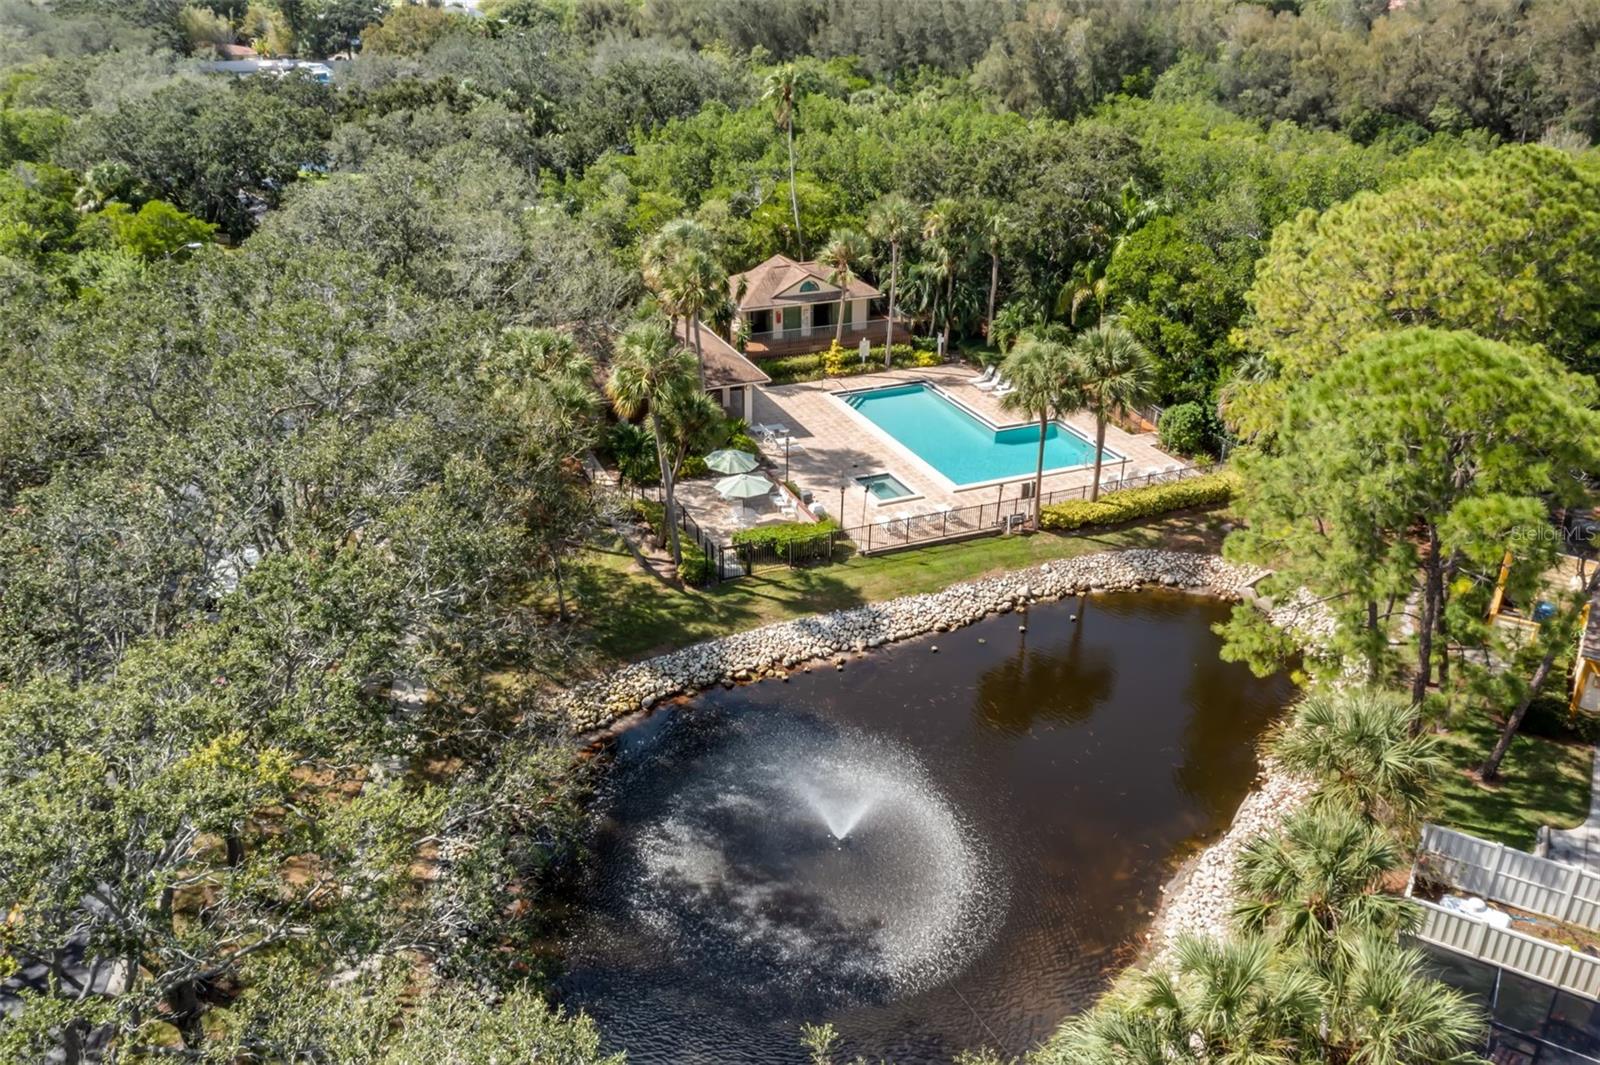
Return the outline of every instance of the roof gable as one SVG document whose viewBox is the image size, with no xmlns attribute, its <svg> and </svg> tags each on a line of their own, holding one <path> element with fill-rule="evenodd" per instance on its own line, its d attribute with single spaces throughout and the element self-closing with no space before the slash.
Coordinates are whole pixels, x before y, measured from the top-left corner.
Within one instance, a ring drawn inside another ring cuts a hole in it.
<svg viewBox="0 0 1600 1065">
<path fill-rule="evenodd" d="M 744 272 L 729 278 L 729 292 L 740 310 L 758 309 L 788 303 L 809 303 L 840 298 L 840 288 L 828 280 L 827 271 L 814 261 L 797 261 L 779 254 Z M 849 298 L 876 298 L 882 294 L 875 287 L 858 278 L 848 286 Z"/>
</svg>

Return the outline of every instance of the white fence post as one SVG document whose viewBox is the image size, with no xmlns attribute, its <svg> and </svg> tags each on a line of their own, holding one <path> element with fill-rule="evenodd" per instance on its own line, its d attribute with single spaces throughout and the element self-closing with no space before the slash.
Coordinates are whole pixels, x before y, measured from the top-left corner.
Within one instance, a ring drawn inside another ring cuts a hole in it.
<svg viewBox="0 0 1600 1065">
<path fill-rule="evenodd" d="M 1501 876 L 1507 850 L 1506 845 L 1502 842 L 1497 842 L 1497 855 L 1491 875 L 1491 884 Z"/>
<path fill-rule="evenodd" d="M 1570 873 L 1570 880 L 1565 893 L 1565 897 L 1560 908 L 1558 919 L 1564 923 L 1571 923 L 1571 913 L 1577 894 L 1577 890 L 1582 878 L 1582 871 L 1576 867 L 1572 867 Z"/>
</svg>

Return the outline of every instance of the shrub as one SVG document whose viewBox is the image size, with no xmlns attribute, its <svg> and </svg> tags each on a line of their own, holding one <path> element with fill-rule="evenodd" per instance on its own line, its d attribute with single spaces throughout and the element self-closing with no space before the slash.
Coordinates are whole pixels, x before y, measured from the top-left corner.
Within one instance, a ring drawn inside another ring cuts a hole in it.
<svg viewBox="0 0 1600 1065">
<path fill-rule="evenodd" d="M 860 361 L 853 351 L 843 348 L 836 339 L 822 355 L 822 365 L 825 373 L 829 376 L 845 376 L 851 373 L 853 368 L 859 368 Z"/>
<path fill-rule="evenodd" d="M 1211 452 L 1215 431 L 1214 417 L 1207 409 L 1194 402 L 1184 402 L 1167 409 L 1162 415 L 1159 426 L 1159 439 L 1164 450 L 1184 455 L 1193 455 Z"/>
<path fill-rule="evenodd" d="M 665 526 L 665 508 L 662 503 L 640 497 L 628 499 L 625 505 L 627 511 L 634 520 L 648 525 L 658 538 Z"/>
<path fill-rule="evenodd" d="M 846 377 L 879 371 L 883 368 L 881 343 L 873 343 L 871 355 L 865 363 L 860 360 L 858 350 L 831 344 L 828 351 L 758 360 L 760 367 L 777 384 L 795 383 L 829 377 Z M 903 369 L 932 367 L 941 364 L 936 348 L 919 339 L 916 344 L 893 344 L 890 350 L 891 367 Z"/>
<path fill-rule="evenodd" d="M 816 379 L 822 375 L 823 366 L 821 353 L 804 354 L 761 360 L 759 364 L 776 385 Z"/>
<path fill-rule="evenodd" d="M 710 580 L 710 568 L 705 553 L 694 540 L 686 537 L 680 539 L 681 560 L 677 568 L 677 575 L 683 583 L 691 585 L 702 585 Z"/>
<path fill-rule="evenodd" d="M 737 531 L 732 535 L 732 542 L 737 545 L 769 546 L 780 552 L 792 543 L 807 543 L 833 534 L 839 527 L 831 518 L 814 523 L 800 522 L 788 522 L 761 526 Z"/>
<path fill-rule="evenodd" d="M 601 454 L 615 462 L 623 481 L 637 485 L 652 485 L 658 483 L 660 478 L 655 445 L 652 433 L 642 426 L 626 422 L 620 422 L 610 426 L 601 436 L 600 447 Z"/>
<path fill-rule="evenodd" d="M 1116 524 L 1193 507 L 1221 504 L 1230 501 L 1237 487 L 1237 477 L 1230 471 L 1224 470 L 1171 483 L 1113 492 L 1096 501 L 1070 501 L 1043 507 L 1042 524 L 1046 530 L 1068 531 L 1090 526 Z"/>
</svg>

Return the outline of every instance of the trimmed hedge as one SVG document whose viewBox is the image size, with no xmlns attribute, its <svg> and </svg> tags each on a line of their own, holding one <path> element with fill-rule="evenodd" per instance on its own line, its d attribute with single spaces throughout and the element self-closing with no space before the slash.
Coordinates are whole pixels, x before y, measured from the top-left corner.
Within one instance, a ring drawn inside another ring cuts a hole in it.
<svg viewBox="0 0 1600 1065">
<path fill-rule="evenodd" d="M 735 545 L 748 546 L 765 546 L 781 552 L 790 544 L 809 543 L 825 536 L 831 536 L 838 528 L 837 523 L 830 518 L 815 523 L 789 522 L 767 525 L 740 530 L 733 534 L 732 541 Z"/>
<path fill-rule="evenodd" d="M 830 359 L 830 351 L 755 360 L 760 368 L 769 375 L 775 385 L 821 379 L 825 376 L 848 377 L 882 370 L 881 345 L 874 343 L 871 355 L 864 365 L 860 362 L 857 349 L 844 347 Z M 891 366 L 898 369 L 923 368 L 940 365 L 936 349 L 904 343 L 891 346 Z"/>
<path fill-rule="evenodd" d="M 1223 470 L 1170 483 L 1111 492 L 1095 502 L 1075 500 L 1043 507 L 1042 528 L 1054 531 L 1069 531 L 1091 526 L 1117 524 L 1193 507 L 1217 505 L 1230 502 L 1237 488 L 1237 477 L 1231 470 Z"/>
</svg>

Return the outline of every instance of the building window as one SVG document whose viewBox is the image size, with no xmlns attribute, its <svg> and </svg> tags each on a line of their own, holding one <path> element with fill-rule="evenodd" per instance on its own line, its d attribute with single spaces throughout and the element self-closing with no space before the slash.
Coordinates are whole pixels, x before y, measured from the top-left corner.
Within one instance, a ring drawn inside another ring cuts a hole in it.
<svg viewBox="0 0 1600 1065">
<path fill-rule="evenodd" d="M 801 283 L 799 288 L 799 292 L 804 293 L 810 293 L 819 291 L 819 287 L 817 283 L 813 281 L 808 280 Z"/>
</svg>

